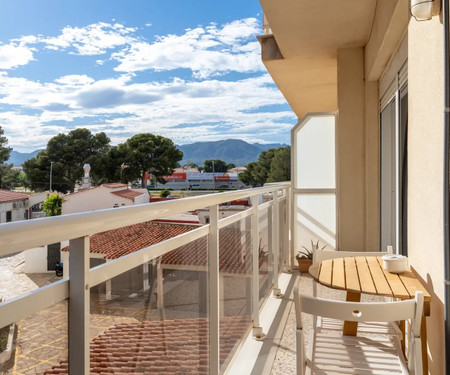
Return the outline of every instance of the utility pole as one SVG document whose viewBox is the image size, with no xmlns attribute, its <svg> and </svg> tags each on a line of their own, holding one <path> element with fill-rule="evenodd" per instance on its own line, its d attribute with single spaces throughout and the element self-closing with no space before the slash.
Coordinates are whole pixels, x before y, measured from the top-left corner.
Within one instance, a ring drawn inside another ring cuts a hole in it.
<svg viewBox="0 0 450 375">
<path fill-rule="evenodd" d="M 51 160 L 50 175 L 50 187 L 49 189 L 51 193 L 52 191 L 52 171 L 54 162 L 52 161 Z"/>
<path fill-rule="evenodd" d="M 215 170 L 214 160 L 211 160 L 212 162 L 213 178 L 213 193 L 215 189 L 215 180 L 214 176 Z"/>
</svg>

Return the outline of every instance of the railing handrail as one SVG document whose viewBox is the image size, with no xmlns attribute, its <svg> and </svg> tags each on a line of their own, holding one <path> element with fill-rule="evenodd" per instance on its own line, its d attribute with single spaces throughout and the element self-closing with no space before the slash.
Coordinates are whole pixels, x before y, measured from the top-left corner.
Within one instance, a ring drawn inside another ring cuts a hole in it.
<svg viewBox="0 0 450 375">
<path fill-rule="evenodd" d="M 291 182 L 282 182 L 264 187 L 192 197 L 125 207 L 105 209 L 80 213 L 8 223 L 0 225 L 0 257 L 20 251 L 70 239 L 87 236 L 106 231 L 170 216 L 184 212 L 204 207 L 208 207 L 231 201 L 260 195 L 273 192 L 275 190 L 288 188 Z"/>
</svg>

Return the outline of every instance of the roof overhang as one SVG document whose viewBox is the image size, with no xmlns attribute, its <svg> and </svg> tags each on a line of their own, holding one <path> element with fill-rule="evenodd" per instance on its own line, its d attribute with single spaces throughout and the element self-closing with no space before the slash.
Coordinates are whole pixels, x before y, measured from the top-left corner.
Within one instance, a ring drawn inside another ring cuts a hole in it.
<svg viewBox="0 0 450 375">
<path fill-rule="evenodd" d="M 260 0 L 263 9 L 273 35 L 274 40 L 270 40 L 270 36 L 261 37 L 263 61 L 267 69 L 292 108 L 299 118 L 308 112 L 314 112 L 333 111 L 337 110 L 337 49 L 342 48 L 348 48 L 364 46 L 369 39 L 376 8 L 377 0 L 286 0 L 282 1 Z M 266 44 L 273 52 L 278 48 L 281 56 L 271 58 L 271 54 L 264 50 Z"/>
</svg>

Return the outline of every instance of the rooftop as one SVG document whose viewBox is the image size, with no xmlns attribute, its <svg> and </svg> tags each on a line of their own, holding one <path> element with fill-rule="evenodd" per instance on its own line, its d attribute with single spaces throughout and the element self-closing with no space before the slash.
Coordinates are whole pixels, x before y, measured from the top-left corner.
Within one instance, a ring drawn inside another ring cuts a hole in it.
<svg viewBox="0 0 450 375">
<path fill-rule="evenodd" d="M 20 193 L 12 191 L 1 189 L 0 190 L 0 203 L 17 201 L 22 200 L 24 200 L 29 198 L 29 194 Z"/>
</svg>

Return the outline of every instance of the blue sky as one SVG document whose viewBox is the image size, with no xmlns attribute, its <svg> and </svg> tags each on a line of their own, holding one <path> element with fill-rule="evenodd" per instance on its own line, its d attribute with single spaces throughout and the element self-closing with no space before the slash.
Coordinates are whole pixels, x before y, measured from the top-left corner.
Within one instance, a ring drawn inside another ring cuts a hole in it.
<svg viewBox="0 0 450 375">
<path fill-rule="evenodd" d="M 45 147 L 49 138 L 59 133 L 64 133 L 79 127 L 89 128 L 94 133 L 104 131 L 111 139 L 113 144 L 121 143 L 135 133 L 150 132 L 168 137 L 178 144 L 233 138 L 255 143 L 289 142 L 289 130 L 297 120 L 260 61 L 260 48 L 255 36 L 261 33 L 261 9 L 258 0 L 220 2 L 207 0 L 134 0 L 130 1 L 106 0 L 16 0 L 2 2 L 0 13 L 0 124 L 9 140 L 9 145 L 18 151 L 26 152 Z"/>
</svg>

